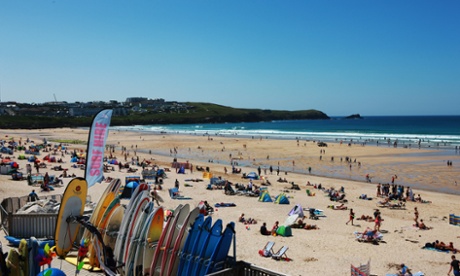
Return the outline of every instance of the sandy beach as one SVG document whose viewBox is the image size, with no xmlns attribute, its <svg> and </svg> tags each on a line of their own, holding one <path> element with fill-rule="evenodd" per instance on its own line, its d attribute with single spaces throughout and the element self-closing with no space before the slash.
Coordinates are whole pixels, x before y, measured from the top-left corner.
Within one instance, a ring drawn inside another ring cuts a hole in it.
<svg viewBox="0 0 460 276">
<path fill-rule="evenodd" d="M 225 224 L 231 221 L 236 221 L 236 258 L 281 273 L 291 275 L 350 275 L 350 264 L 357 265 L 370 261 L 371 275 L 383 275 L 396 272 L 399 265 L 404 262 L 413 272 L 421 271 L 428 275 L 445 275 L 449 269 L 451 254 L 422 249 L 426 242 L 442 241 L 460 248 L 460 227 L 449 225 L 449 214 L 460 215 L 460 187 L 455 184 L 460 182 L 460 154 L 454 151 L 436 153 L 434 149 L 398 148 L 387 146 L 369 146 L 329 143 L 328 147 L 321 148 L 311 141 L 281 140 L 253 138 L 159 134 L 152 134 L 113 130 L 109 134 L 107 144 L 115 146 L 114 156 L 125 162 L 120 147 L 126 147 L 128 151 L 127 162 L 134 156 L 169 169 L 174 158 L 181 162 L 188 162 L 196 166 L 209 167 L 214 176 L 219 176 L 234 183 L 248 184 L 248 180 L 231 173 L 231 161 L 237 162 L 243 173 L 256 172 L 260 165 L 262 178 L 271 182 L 267 189 L 272 197 L 286 191 L 290 205 L 259 202 L 257 197 L 224 194 L 223 190 L 206 190 L 209 180 L 205 179 L 201 182 L 190 182 L 185 179 L 202 179 L 202 172 L 186 170 L 186 174 L 178 174 L 172 169 L 164 183 L 164 189 L 159 192 L 164 201 L 163 207 L 174 209 L 177 205 L 187 203 L 194 207 L 202 200 L 206 200 L 212 205 L 223 202 L 234 202 L 237 207 L 217 208 L 212 219 L 222 219 Z M 371 216 L 382 198 L 376 198 L 377 183 L 390 183 L 395 175 L 395 184 L 410 185 L 414 192 L 432 203 L 407 202 L 404 209 L 379 208 L 382 215 L 383 242 L 377 245 L 358 242 L 353 233 L 374 227 L 374 223 L 354 219 L 354 225 L 348 224 L 349 209 L 353 208 L 356 216 L 367 215 Z M 7 141 L 11 139 L 24 141 L 28 138 L 39 145 L 45 138 L 51 143 L 66 141 L 69 151 L 74 149 L 85 150 L 85 144 L 71 144 L 70 141 L 86 142 L 88 138 L 88 129 L 44 129 L 40 130 L 0 130 L 0 138 Z M 318 225 L 319 230 L 292 229 L 292 237 L 262 236 L 258 230 L 264 221 L 270 229 L 276 220 L 282 224 L 295 204 L 324 210 L 325 217 L 315 220 L 306 219 L 306 223 Z M 0 198 L 28 195 L 32 189 L 25 181 L 13 181 L 9 175 L 0 175 Z M 348 210 L 331 210 L 328 205 L 340 203 L 330 201 L 325 192 L 307 186 L 307 182 L 321 185 L 326 188 L 345 189 Z M 275 251 L 285 245 L 289 247 L 287 254 L 289 261 L 278 261 L 260 256 L 258 252 L 269 241 L 275 241 Z M 173 187 L 176 179 L 180 182 L 180 193 L 191 200 L 172 200 L 167 193 L 167 188 Z M 84 177 L 84 170 L 71 168 L 70 155 L 65 155 L 62 167 L 69 169 L 69 174 Z M 432 230 L 420 230 L 414 226 L 414 207 L 418 208 L 420 217 Z M 95 202 L 105 189 L 105 182 L 91 187 L 89 192 Z M 117 168 L 104 176 L 123 179 L 134 174 Z M 256 220 L 258 224 L 248 225 L 237 222 L 241 213 Z M 59 187 L 53 192 L 38 192 L 39 196 L 49 193 L 59 194 L 63 192 L 70 178 L 64 178 L 64 187 Z M 12 156 L 25 174 L 26 160 L 17 160 L 19 152 L 15 152 Z M 300 190 L 292 190 L 289 183 L 276 182 L 279 177 L 299 185 Z M 57 174 L 49 168 L 57 164 L 49 163 L 47 169 L 41 169 L 40 173 Z M 369 195 L 373 200 L 359 200 L 361 194 Z M 316 196 L 307 196 L 306 189 L 315 192 Z M 365 177 L 368 173 L 372 183 L 366 183 Z M 447 159 L 453 161 L 453 166 L 446 166 Z M 264 180 L 254 180 L 255 185 L 260 185 Z M 1 236 L 2 244 L 7 245 L 6 240 Z M 42 152 L 39 158 L 43 158 L 47 153 Z M 84 270 L 81 275 L 89 275 Z"/>
</svg>

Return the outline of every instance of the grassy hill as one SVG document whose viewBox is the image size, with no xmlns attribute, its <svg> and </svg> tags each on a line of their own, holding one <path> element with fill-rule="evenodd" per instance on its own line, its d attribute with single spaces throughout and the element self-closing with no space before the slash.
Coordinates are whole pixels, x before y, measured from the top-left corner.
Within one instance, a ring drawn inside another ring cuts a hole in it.
<svg viewBox="0 0 460 276">
<path fill-rule="evenodd" d="M 286 111 L 278 110 L 254 109 L 247 109 L 235 108 L 209 103 L 186 102 L 188 109 L 165 112 L 149 112 L 131 113 L 125 116 L 113 116 L 111 122 L 112 126 L 138 125 L 157 124 L 177 124 L 200 123 L 246 122 L 252 122 L 278 120 L 322 119 L 330 119 L 327 115 L 321 111 L 313 110 Z M 58 117 L 36 116 L 0 116 L 0 127 L 5 128 L 42 128 L 65 127 L 85 127 L 90 126 L 92 118 L 88 117 Z"/>
</svg>

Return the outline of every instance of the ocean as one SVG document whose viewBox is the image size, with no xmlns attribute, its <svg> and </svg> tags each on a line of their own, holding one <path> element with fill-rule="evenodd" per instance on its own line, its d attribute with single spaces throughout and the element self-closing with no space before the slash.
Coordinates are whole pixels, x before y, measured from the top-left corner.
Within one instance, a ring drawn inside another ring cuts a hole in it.
<svg viewBox="0 0 460 276">
<path fill-rule="evenodd" d="M 295 120 L 247 123 L 194 124 L 127 126 L 113 127 L 113 129 L 127 130 L 145 132 L 205 135 L 256 137 L 279 139 L 295 139 L 313 141 L 356 143 L 374 144 L 389 143 L 404 147 L 434 148 L 439 149 L 460 147 L 460 116 L 369 116 L 362 119 L 346 119 L 342 117 L 333 117 L 329 120 Z"/>
</svg>

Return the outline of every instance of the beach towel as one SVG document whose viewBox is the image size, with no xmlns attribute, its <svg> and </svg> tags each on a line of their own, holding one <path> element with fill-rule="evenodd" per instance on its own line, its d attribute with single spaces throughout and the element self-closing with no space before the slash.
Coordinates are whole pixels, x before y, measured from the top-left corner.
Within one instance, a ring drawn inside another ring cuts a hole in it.
<svg viewBox="0 0 460 276">
<path fill-rule="evenodd" d="M 234 207 L 237 205 L 234 203 L 217 203 L 216 202 L 215 207 Z"/>
</svg>

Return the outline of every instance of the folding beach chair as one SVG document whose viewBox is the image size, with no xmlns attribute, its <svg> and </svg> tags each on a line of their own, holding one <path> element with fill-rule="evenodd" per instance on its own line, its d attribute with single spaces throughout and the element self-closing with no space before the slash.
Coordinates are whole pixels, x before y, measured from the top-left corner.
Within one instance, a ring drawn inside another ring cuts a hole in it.
<svg viewBox="0 0 460 276">
<path fill-rule="evenodd" d="M 283 257 L 287 259 L 288 258 L 286 252 L 287 251 L 289 247 L 288 246 L 284 246 L 280 248 L 278 252 L 272 255 L 272 258 L 276 260 L 281 260 Z"/>
<path fill-rule="evenodd" d="M 265 257 L 269 257 L 274 255 L 273 247 L 275 243 L 276 242 L 270 241 L 265 245 L 264 249 L 260 250 L 259 253 L 260 255 Z"/>
</svg>

